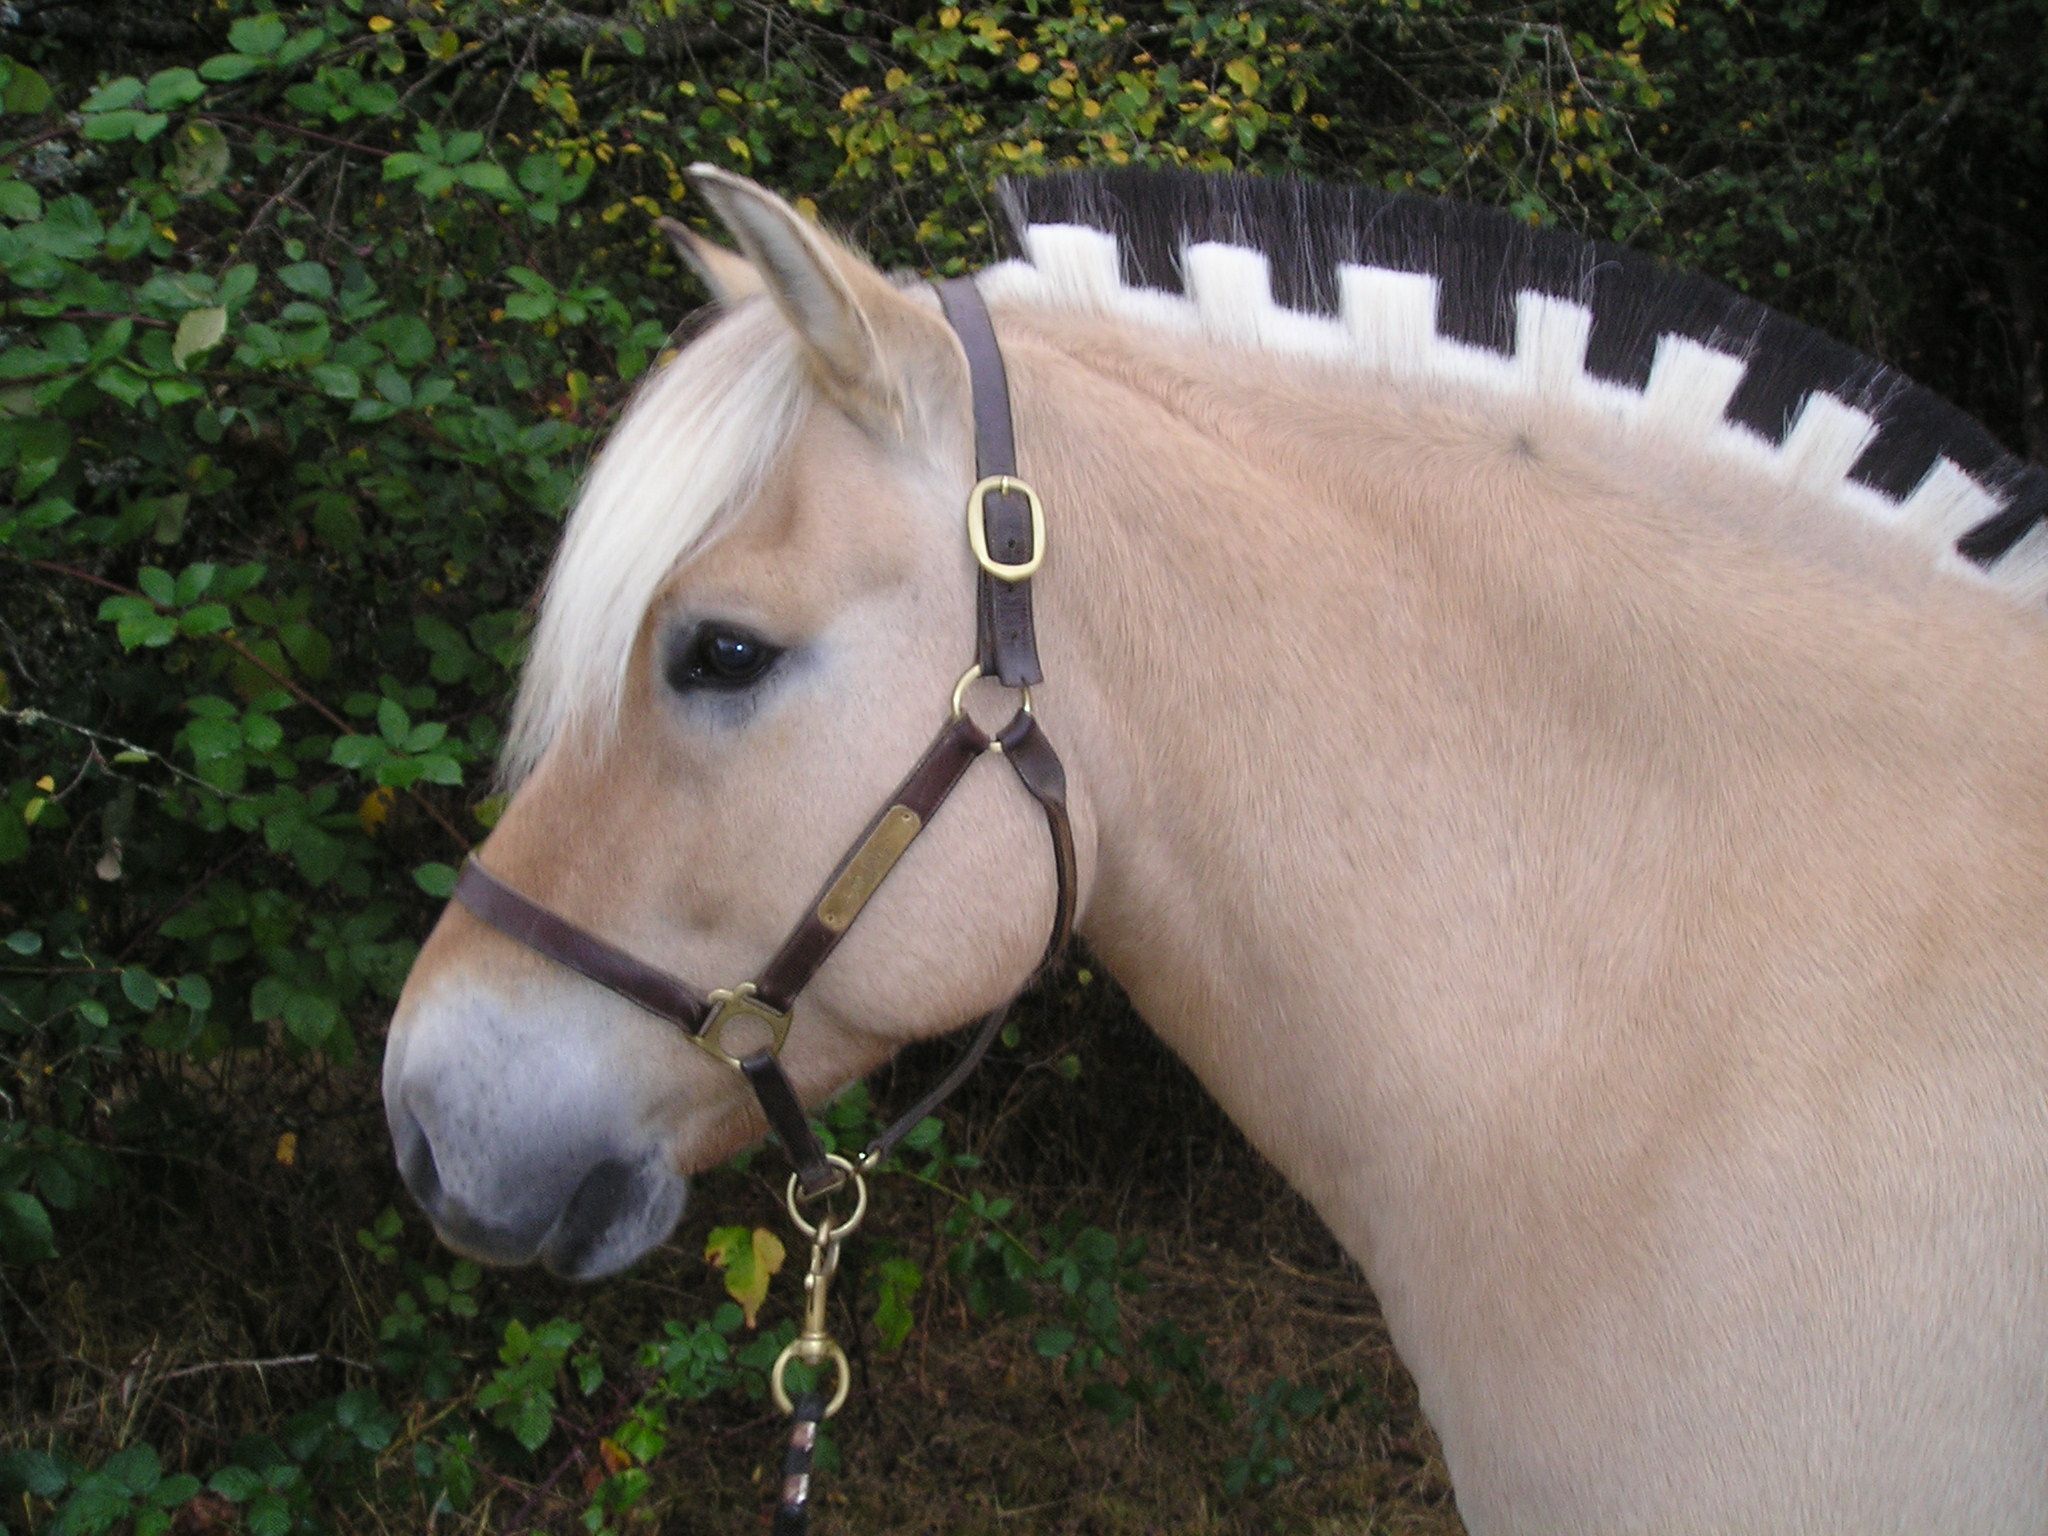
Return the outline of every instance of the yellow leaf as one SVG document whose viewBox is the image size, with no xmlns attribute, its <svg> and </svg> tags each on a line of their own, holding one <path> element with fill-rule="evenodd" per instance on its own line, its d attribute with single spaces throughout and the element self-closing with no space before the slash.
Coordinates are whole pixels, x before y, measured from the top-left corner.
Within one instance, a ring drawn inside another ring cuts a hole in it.
<svg viewBox="0 0 2048 1536">
<path fill-rule="evenodd" d="M 380 34 L 392 30 L 395 24 L 392 18 L 380 15 L 371 17 L 368 23 L 369 31 Z"/>
<path fill-rule="evenodd" d="M 759 1310 L 767 1294 L 770 1278 L 781 1269 L 787 1254 L 781 1240 L 766 1229 L 734 1226 L 714 1229 L 707 1236 L 705 1259 L 723 1271 L 726 1291 L 742 1308 L 747 1328 L 755 1328 Z"/>
<path fill-rule="evenodd" d="M 1033 74 L 1040 68 L 1041 60 L 1038 54 L 1031 52 L 1020 54 L 1016 62 L 1020 72 L 1026 74 Z"/>
<path fill-rule="evenodd" d="M 53 776 L 47 774 L 35 780 L 35 787 L 47 793 L 55 791 L 55 782 Z"/>
<path fill-rule="evenodd" d="M 939 11 L 938 18 L 941 28 L 950 30 L 957 27 L 961 18 L 961 11 L 956 7 L 947 6 Z"/>
<path fill-rule="evenodd" d="M 295 1166 L 298 1142 L 297 1133 L 288 1131 L 279 1135 L 274 1154 L 276 1162 L 282 1166 L 289 1167 Z"/>
<path fill-rule="evenodd" d="M 1261 77 L 1257 68 L 1248 58 L 1238 58 L 1230 61 L 1225 67 L 1225 73 L 1240 89 L 1248 97 L 1255 95 L 1261 83 Z"/>
<path fill-rule="evenodd" d="M 396 796 L 396 790 L 389 786 L 380 786 L 364 796 L 358 807 L 357 815 L 359 824 L 366 835 L 374 838 L 388 817 Z"/>
<path fill-rule="evenodd" d="M 909 83 L 910 77 L 907 72 L 899 68 L 893 68 L 886 73 L 884 82 L 885 88 L 890 91 L 900 90 Z"/>
</svg>

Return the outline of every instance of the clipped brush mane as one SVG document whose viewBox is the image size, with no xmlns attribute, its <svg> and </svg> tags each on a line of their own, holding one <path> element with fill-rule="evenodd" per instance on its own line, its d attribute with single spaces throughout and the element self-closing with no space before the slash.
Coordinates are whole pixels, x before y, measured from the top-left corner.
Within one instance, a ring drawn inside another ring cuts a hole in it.
<svg viewBox="0 0 2048 1536">
<path fill-rule="evenodd" d="M 2048 594 L 2048 473 L 2007 453 L 1978 422 L 1890 367 L 1711 280 L 1676 270 L 1639 252 L 1528 225 L 1500 211 L 1349 186 L 1169 171 L 1124 170 L 1010 179 L 1000 188 L 1013 239 L 1025 260 L 992 273 L 998 291 L 1163 320 L 1283 351 L 1345 357 L 1400 371 L 1571 394 L 1611 415 L 1643 412 L 1696 427 L 1707 446 L 1735 453 L 1865 514 L 1920 534 L 1988 568 L 1994 581 L 2032 598 Z"/>
</svg>

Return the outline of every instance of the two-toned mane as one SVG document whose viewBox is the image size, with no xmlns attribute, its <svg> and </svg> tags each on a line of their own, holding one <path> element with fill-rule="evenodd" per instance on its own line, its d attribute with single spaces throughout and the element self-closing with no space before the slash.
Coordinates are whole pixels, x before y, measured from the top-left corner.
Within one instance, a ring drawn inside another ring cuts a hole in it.
<svg viewBox="0 0 2048 1536">
<path fill-rule="evenodd" d="M 1609 428 L 1660 422 L 1689 432 L 1702 456 L 1757 469 L 1943 550 L 1956 548 L 2025 601 L 2048 597 L 2048 472 L 2009 455 L 1978 422 L 1893 369 L 1722 285 L 1629 250 L 1459 202 L 1284 180 L 1133 171 L 1011 179 L 1001 197 L 1023 259 L 993 268 L 983 279 L 994 296 L 1102 312 L 1221 343 L 1357 368 L 1456 393 L 1497 391 L 1576 409 Z"/>
<path fill-rule="evenodd" d="M 1130 172 L 1017 181 L 1003 191 L 1018 256 L 977 275 L 1004 363 L 1018 474 L 1044 501 L 1046 536 L 1028 607 L 1044 669 L 1029 727 L 1059 745 L 1074 857 L 1054 881 L 1034 779 L 983 772 L 895 843 L 872 817 L 954 703 L 999 725 L 1021 701 L 961 668 L 989 648 L 991 570 L 963 527 L 987 425 L 955 330 L 923 283 L 885 275 L 754 184 L 701 167 L 692 176 L 740 250 L 679 234 L 720 310 L 648 383 L 592 469 L 549 582 L 507 752 L 513 800 L 479 857 L 495 878 L 621 952 L 685 978 L 755 978 L 797 914 L 831 914 L 853 879 L 860 919 L 810 972 L 777 1067 L 814 1104 L 898 1051 L 998 1006 L 1033 974 L 1064 894 L 1094 955 L 1367 1271 L 1443 1445 L 1473 1531 L 2040 1532 L 2048 1510 L 2048 628 L 2048 477 L 1901 374 L 1729 290 L 1622 250 L 1460 206 L 1294 183 Z M 482 1256 L 594 1277 L 633 1262 L 673 1229 L 690 1175 L 761 1136 L 748 1088 L 666 1022 L 455 907 L 424 948 L 394 1022 L 384 1087 L 402 1170 L 448 1240 Z"/>
</svg>

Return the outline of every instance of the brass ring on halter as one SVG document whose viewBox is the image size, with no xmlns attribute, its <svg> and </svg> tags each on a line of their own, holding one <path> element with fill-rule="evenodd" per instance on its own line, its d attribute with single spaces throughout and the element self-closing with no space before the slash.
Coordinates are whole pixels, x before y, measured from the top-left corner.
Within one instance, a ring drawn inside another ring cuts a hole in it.
<svg viewBox="0 0 2048 1536">
<path fill-rule="evenodd" d="M 830 1241 L 836 1244 L 855 1233 L 864 1218 L 868 1202 L 867 1186 L 861 1170 L 850 1160 L 836 1153 L 826 1153 L 825 1161 L 844 1172 L 847 1178 L 834 1188 L 844 1188 L 847 1181 L 852 1183 L 856 1197 L 853 1212 L 844 1222 L 830 1222 Z M 803 1199 L 797 1174 L 792 1174 L 788 1182 L 785 1203 L 792 1222 L 807 1239 L 817 1240 L 821 1225 L 807 1221 L 801 1212 L 800 1203 Z"/>
<path fill-rule="evenodd" d="M 823 1411 L 823 1417 L 829 1419 L 842 1408 L 850 1392 L 850 1363 L 842 1347 L 835 1340 L 809 1341 L 800 1337 L 791 1341 L 777 1357 L 770 1374 L 771 1396 L 778 1409 L 786 1415 L 794 1413 L 793 1402 L 784 1384 L 784 1377 L 790 1362 L 797 1360 L 814 1367 L 830 1362 L 836 1371 L 836 1386 Z"/>
<path fill-rule="evenodd" d="M 969 666 L 956 683 L 951 698 L 951 716 L 956 722 L 965 716 L 965 697 L 969 688 L 985 675 L 979 663 Z M 1030 685 L 1020 685 L 1017 691 L 1020 696 L 1019 713 L 1030 717 L 1034 712 Z M 1003 750 L 999 733 L 989 733 L 988 751 L 999 756 Z"/>
</svg>

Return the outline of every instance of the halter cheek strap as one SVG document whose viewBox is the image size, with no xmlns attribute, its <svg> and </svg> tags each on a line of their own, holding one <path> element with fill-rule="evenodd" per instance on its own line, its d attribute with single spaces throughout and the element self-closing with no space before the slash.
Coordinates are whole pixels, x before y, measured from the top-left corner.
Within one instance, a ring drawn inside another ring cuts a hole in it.
<svg viewBox="0 0 2048 1536">
<path fill-rule="evenodd" d="M 954 279 L 934 285 L 967 359 L 979 476 L 967 502 L 968 539 L 977 561 L 977 661 L 956 684 L 949 716 L 932 743 L 840 860 L 820 893 L 752 982 L 704 993 L 681 978 L 632 955 L 516 891 L 471 857 L 458 876 L 453 899 L 498 931 L 681 1028 L 688 1038 L 746 1077 L 808 1196 L 836 1189 L 853 1165 L 827 1157 L 779 1060 L 795 1002 L 904 854 L 981 756 L 1003 756 L 1046 817 L 1054 864 L 1057 903 L 1040 970 L 1052 964 L 1071 936 L 1076 900 L 1075 856 L 1062 763 L 1031 712 L 1030 685 L 1041 680 L 1029 584 L 1045 552 L 1044 513 L 1035 491 L 1017 477 L 1007 381 L 992 323 L 971 279 Z M 1001 1030 L 1008 1005 L 983 1017 L 961 1059 L 939 1084 L 871 1141 L 856 1165 L 863 1169 L 876 1163 L 966 1080 Z M 993 737 L 974 723 L 963 708 L 966 687 L 983 675 L 1021 691 L 1020 709 Z M 742 1050 L 727 1041 L 728 1030 L 755 1036 Z"/>
</svg>

